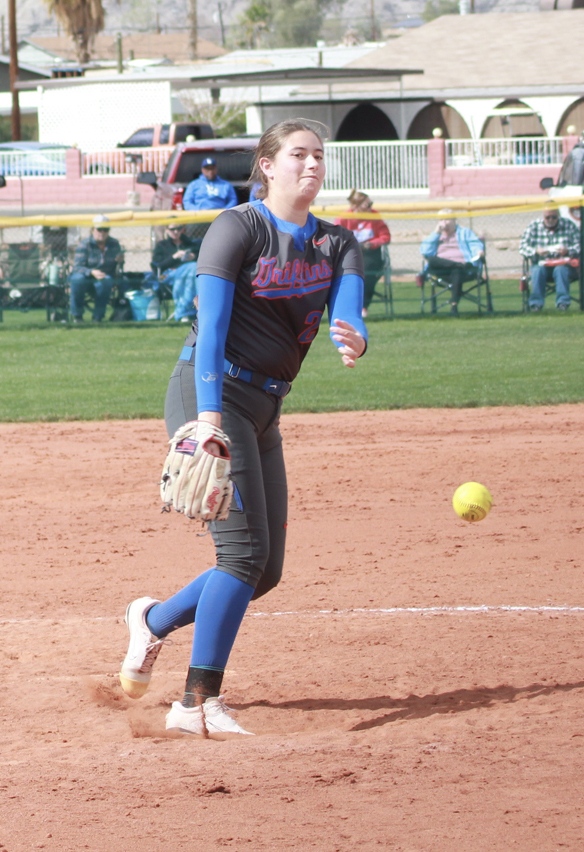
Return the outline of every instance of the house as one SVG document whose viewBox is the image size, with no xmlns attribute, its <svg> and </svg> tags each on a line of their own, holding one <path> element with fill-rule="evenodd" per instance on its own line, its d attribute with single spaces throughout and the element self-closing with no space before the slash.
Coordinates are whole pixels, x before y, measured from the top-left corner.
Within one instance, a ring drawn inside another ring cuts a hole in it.
<svg viewBox="0 0 584 852">
<path fill-rule="evenodd" d="M 166 122 L 180 110 L 180 91 L 205 88 L 220 100 L 239 99 L 247 105 L 248 132 L 255 134 L 279 119 L 297 114 L 327 123 L 336 141 L 430 139 L 438 127 L 444 138 L 466 138 L 564 135 L 572 124 L 579 131 L 584 130 L 584 68 L 578 53 L 584 31 L 584 9 L 548 12 L 493 12 L 489 14 L 445 15 L 421 27 L 402 30 L 402 34 L 379 44 L 324 46 L 301 49 L 237 51 L 195 64 L 143 67 L 121 75 L 106 70 L 92 72 L 91 79 L 49 82 L 43 89 L 40 125 L 45 141 L 75 142 L 88 150 L 114 144 L 143 123 Z M 89 128 L 79 117 L 90 103 L 100 113 L 100 123 Z"/>
<path fill-rule="evenodd" d="M 401 35 L 343 66 L 349 75 L 351 69 L 402 69 L 402 79 L 394 82 L 353 82 L 331 91 L 326 85 L 302 85 L 292 89 L 262 90 L 261 104 L 248 111 L 249 119 L 256 126 L 260 115 L 266 124 L 289 115 L 292 102 L 295 113 L 317 118 L 326 115 L 335 141 L 355 141 L 369 139 L 430 139 L 435 128 L 439 128 L 445 138 L 563 135 L 571 124 L 584 131 L 584 66 L 579 57 L 584 34 L 584 8 L 547 12 L 497 12 L 504 4 L 500 1 L 489 14 L 445 15 L 423 26 L 404 30 Z M 423 69 L 422 75 L 407 72 Z"/>
<path fill-rule="evenodd" d="M 35 138 L 37 130 L 38 97 L 36 87 L 50 76 L 50 72 L 24 63 L 19 66 L 19 79 L 32 84 L 32 89 L 19 94 L 19 103 L 21 118 L 21 127 L 25 138 Z M 11 117 L 13 104 L 10 83 L 10 60 L 8 56 L 0 55 L 0 141 L 8 141 L 11 137 Z"/>
<path fill-rule="evenodd" d="M 296 76 L 301 82 L 318 78 L 326 78 L 329 91 L 338 85 L 336 78 L 347 76 L 341 70 L 350 62 L 378 48 L 377 42 L 363 45 L 307 48 L 272 51 L 239 51 L 221 56 L 212 61 L 179 65 L 154 64 L 149 65 L 126 63 L 122 74 L 110 67 L 87 69 L 83 77 L 47 80 L 39 91 L 39 137 L 41 141 L 74 144 L 86 152 L 111 148 L 141 126 L 172 121 L 174 116 L 188 113 L 182 94 L 197 89 L 204 91 L 202 97 L 208 99 L 211 92 L 216 99 L 239 101 L 243 107 L 248 103 L 262 103 L 263 98 L 282 97 L 282 90 L 293 92 L 299 85 L 292 77 Z M 376 74 L 374 69 L 354 69 L 349 76 L 365 79 L 396 79 L 393 69 L 384 69 Z M 252 107 L 252 115 L 248 122 L 248 131 L 252 133 L 263 119 Z M 17 86 L 22 93 L 34 87 L 30 82 L 21 82 Z"/>
<path fill-rule="evenodd" d="M 166 33 L 134 33 L 123 35 L 121 40 L 123 61 L 128 62 L 137 59 L 146 59 L 175 64 L 190 64 L 194 61 L 189 56 L 189 33 L 185 30 L 180 32 Z M 38 37 L 34 36 L 27 40 L 28 44 L 51 55 L 60 57 L 67 62 L 76 61 L 76 56 L 72 40 L 68 36 Z M 98 34 L 92 44 L 92 56 L 91 65 L 96 66 L 106 63 L 115 63 L 117 59 L 117 39 L 114 35 Z M 197 61 L 206 61 L 228 53 L 225 49 L 214 43 L 202 38 L 197 38 Z M 19 44 L 19 60 L 21 54 Z"/>
</svg>

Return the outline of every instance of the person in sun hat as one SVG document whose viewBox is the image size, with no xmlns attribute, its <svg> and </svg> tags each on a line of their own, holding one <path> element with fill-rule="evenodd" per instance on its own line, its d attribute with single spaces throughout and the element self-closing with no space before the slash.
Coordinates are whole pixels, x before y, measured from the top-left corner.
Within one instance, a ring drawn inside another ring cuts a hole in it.
<svg viewBox="0 0 584 852">
<path fill-rule="evenodd" d="M 201 174 L 188 184 L 185 190 L 183 198 L 183 209 L 188 210 L 202 210 L 231 208 L 237 206 L 238 200 L 234 187 L 226 180 L 218 176 L 217 161 L 212 157 L 205 157 L 201 164 Z"/>
<path fill-rule="evenodd" d="M 87 292 L 92 287 L 95 297 L 92 320 L 100 323 L 104 317 L 118 270 L 124 256 L 123 250 L 118 240 L 110 236 L 110 221 L 106 215 L 96 215 L 93 220 L 90 235 L 79 243 L 75 251 L 72 270 L 69 276 L 70 296 L 70 311 L 73 323 L 83 322 L 84 303 Z"/>
</svg>

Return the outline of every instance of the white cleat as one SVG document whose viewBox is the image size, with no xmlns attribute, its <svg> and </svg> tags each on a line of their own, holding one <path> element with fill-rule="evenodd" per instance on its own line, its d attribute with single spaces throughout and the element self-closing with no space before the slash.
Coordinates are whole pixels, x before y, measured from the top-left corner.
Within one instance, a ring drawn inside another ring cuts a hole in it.
<svg viewBox="0 0 584 852">
<path fill-rule="evenodd" d="M 123 691 L 130 697 L 136 699 L 142 697 L 147 690 L 151 677 L 152 669 L 164 641 L 152 635 L 146 624 L 146 615 L 153 605 L 161 602 L 146 596 L 135 600 L 129 604 L 126 611 L 125 620 L 129 630 L 130 638 L 128 651 L 122 665 L 119 677 Z"/>
<path fill-rule="evenodd" d="M 241 735 L 254 735 L 241 727 L 229 713 L 222 697 L 208 697 L 202 706 L 191 708 L 186 708 L 179 702 L 174 702 L 166 718 L 166 729 L 178 731 L 214 739 L 226 739 L 232 736 Z"/>
</svg>

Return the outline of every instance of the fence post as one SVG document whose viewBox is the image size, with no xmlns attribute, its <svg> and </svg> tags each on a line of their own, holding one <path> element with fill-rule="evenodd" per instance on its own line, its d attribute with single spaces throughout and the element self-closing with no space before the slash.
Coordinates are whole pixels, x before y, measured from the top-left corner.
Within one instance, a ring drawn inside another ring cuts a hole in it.
<svg viewBox="0 0 584 852">
<path fill-rule="evenodd" d="M 582 222 L 582 213 L 584 209 L 581 205 L 580 208 L 580 263 L 578 267 L 578 287 L 580 299 L 580 310 L 584 312 L 584 226 Z"/>
<path fill-rule="evenodd" d="M 66 151 L 65 161 L 66 173 L 67 179 L 74 180 L 80 180 L 82 176 L 82 154 L 80 150 L 76 148 L 71 148 Z"/>
<path fill-rule="evenodd" d="M 445 139 L 438 137 L 428 140 L 428 184 L 430 197 L 442 197 L 445 193 L 445 180 L 446 150 Z"/>
</svg>

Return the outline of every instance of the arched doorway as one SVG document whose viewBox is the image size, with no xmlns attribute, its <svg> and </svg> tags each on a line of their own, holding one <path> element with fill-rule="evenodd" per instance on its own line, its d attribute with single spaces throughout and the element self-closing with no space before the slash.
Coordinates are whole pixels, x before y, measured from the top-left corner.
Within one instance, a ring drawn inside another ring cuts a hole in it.
<svg viewBox="0 0 584 852">
<path fill-rule="evenodd" d="M 562 118 L 558 128 L 557 135 L 562 136 L 567 135 L 567 128 L 572 125 L 578 135 L 584 132 L 584 97 L 574 103 L 567 109 Z"/>
<path fill-rule="evenodd" d="M 528 106 L 520 100 L 506 100 L 495 108 L 485 122 L 481 135 L 482 138 L 542 137 L 547 135 L 539 116 Z"/>
<path fill-rule="evenodd" d="M 398 140 L 398 134 L 391 120 L 377 107 L 369 103 L 362 103 L 350 111 L 342 121 L 336 135 L 336 141 Z"/>
<path fill-rule="evenodd" d="M 472 138 L 469 129 L 461 115 L 452 107 L 443 103 L 432 103 L 420 110 L 413 120 L 408 130 L 407 140 L 426 139 L 431 139 L 435 128 L 441 128 L 443 138 L 452 138 L 459 139 Z"/>
</svg>

